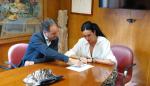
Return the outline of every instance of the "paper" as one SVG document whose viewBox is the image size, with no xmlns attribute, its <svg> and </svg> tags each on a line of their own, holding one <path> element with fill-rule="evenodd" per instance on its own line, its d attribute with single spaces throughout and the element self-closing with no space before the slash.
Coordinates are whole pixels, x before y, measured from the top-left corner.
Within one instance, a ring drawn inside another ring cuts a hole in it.
<svg viewBox="0 0 150 86">
<path fill-rule="evenodd" d="M 81 64 L 83 65 L 79 66 L 72 65 L 68 67 L 65 67 L 68 69 L 79 72 L 84 71 L 90 68 L 94 67 L 94 66 L 87 64 Z"/>
</svg>

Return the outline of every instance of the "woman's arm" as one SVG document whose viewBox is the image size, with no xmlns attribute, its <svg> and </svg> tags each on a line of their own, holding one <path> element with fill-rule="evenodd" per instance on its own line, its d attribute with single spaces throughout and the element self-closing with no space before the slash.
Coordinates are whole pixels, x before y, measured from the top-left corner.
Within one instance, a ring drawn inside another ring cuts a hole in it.
<svg viewBox="0 0 150 86">
<path fill-rule="evenodd" d="M 112 61 L 108 59 L 103 59 L 105 60 L 101 59 L 94 58 L 93 61 L 93 62 L 98 63 L 100 63 L 110 65 L 115 65 L 115 62 Z"/>
<path fill-rule="evenodd" d="M 83 63 L 98 63 L 110 65 L 115 65 L 115 62 L 112 61 L 108 59 L 104 59 L 92 58 L 80 57 L 80 61 Z"/>
<path fill-rule="evenodd" d="M 75 56 L 80 56 L 79 53 L 81 53 L 81 49 L 83 45 L 82 46 L 83 41 L 82 40 L 84 39 L 80 38 L 82 39 L 79 39 L 77 43 L 73 46 L 73 48 L 66 52 L 65 55 L 69 56 L 69 57 L 74 56 L 77 57 Z"/>
</svg>

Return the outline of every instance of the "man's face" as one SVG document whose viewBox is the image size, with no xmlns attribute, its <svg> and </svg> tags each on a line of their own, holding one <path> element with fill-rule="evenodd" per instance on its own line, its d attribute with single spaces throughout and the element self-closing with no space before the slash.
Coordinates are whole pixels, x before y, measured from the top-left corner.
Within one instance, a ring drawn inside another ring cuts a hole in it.
<svg viewBox="0 0 150 86">
<path fill-rule="evenodd" d="M 48 37 L 49 41 L 53 40 L 57 38 L 59 33 L 59 29 L 57 25 L 51 25 L 53 26 L 49 27 L 49 32 L 46 32 L 46 36 Z"/>
</svg>

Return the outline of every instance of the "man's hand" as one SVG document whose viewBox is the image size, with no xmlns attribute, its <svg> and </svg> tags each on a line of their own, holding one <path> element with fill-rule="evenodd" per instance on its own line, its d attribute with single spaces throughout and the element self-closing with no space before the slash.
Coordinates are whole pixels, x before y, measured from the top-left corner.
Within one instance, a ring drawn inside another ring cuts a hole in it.
<svg viewBox="0 0 150 86">
<path fill-rule="evenodd" d="M 25 61 L 24 67 L 25 66 L 33 65 L 34 63 L 34 61 Z"/>
</svg>

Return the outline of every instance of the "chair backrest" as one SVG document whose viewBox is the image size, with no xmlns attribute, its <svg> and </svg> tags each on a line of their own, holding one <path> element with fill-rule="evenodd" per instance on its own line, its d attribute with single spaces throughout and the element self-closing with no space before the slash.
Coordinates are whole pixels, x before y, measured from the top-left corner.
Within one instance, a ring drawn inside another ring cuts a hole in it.
<svg viewBox="0 0 150 86">
<path fill-rule="evenodd" d="M 125 68 L 128 66 L 133 64 L 133 53 L 131 49 L 125 46 L 121 45 L 115 45 L 111 46 L 112 51 L 117 60 L 118 64 L 117 70 L 118 68 L 118 73 L 123 73 Z M 131 67 L 128 71 L 127 77 L 128 75 L 128 81 L 130 81 L 132 76 L 132 69 Z"/>
<path fill-rule="evenodd" d="M 19 65 L 22 59 L 22 58 L 24 55 L 28 46 L 28 44 L 24 43 L 18 43 L 20 44 L 15 44 L 10 47 L 8 51 L 8 61 L 9 63 L 17 66 L 18 65 Z"/>
</svg>

